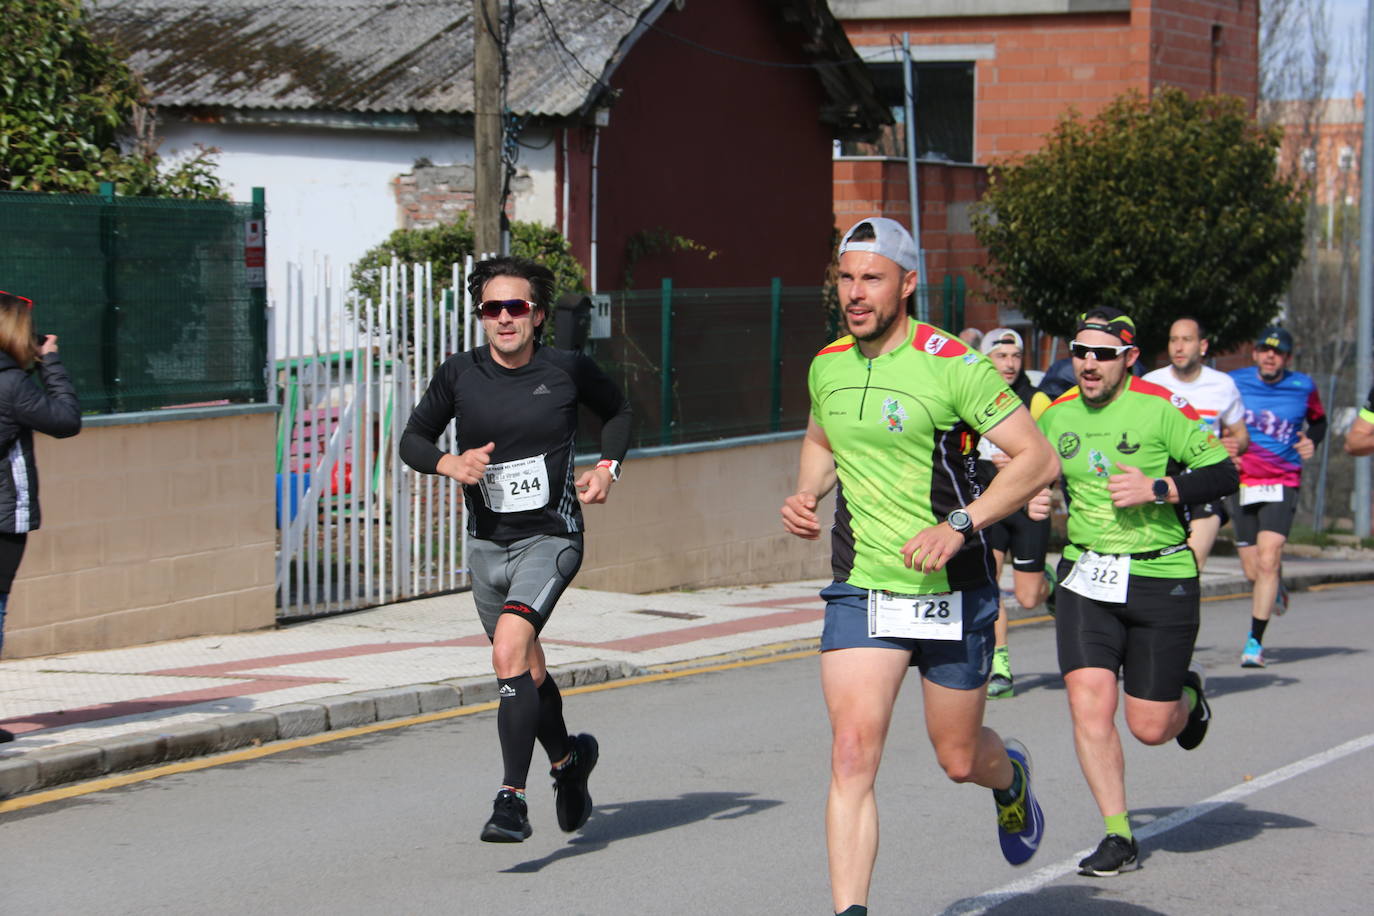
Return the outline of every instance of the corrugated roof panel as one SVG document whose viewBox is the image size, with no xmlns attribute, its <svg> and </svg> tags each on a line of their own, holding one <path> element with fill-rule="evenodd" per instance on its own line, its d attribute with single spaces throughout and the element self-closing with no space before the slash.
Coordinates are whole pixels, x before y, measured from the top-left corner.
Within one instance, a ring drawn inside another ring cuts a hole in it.
<svg viewBox="0 0 1374 916">
<path fill-rule="evenodd" d="M 469 0 L 281 0 L 89 0 L 95 31 L 119 44 L 163 105 L 471 113 L 472 107 L 473 19 Z M 585 103 L 618 46 L 653 0 L 617 0 L 613 7 L 597 0 L 547 0 L 519 5 L 509 53 L 508 101 L 514 112 L 559 115 L 573 114 Z"/>
<path fill-rule="evenodd" d="M 121 46 L 160 104 L 167 107 L 468 114 L 473 110 L 473 0 L 87 0 L 95 32 Z M 669 0 L 519 0 L 508 52 L 507 105 L 521 115 L 571 116 L 598 100 L 603 80 L 644 19 L 660 15 Z M 803 50 L 818 64 L 816 71 L 831 100 L 821 115 L 844 131 L 870 128 L 890 119 L 824 0 L 768 0 L 782 20 L 802 29 Z"/>
</svg>

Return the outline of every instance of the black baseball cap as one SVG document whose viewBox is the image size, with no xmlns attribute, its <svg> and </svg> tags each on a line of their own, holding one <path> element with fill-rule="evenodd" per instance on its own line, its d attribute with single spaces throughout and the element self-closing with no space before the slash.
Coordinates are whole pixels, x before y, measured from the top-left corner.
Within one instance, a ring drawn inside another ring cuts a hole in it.
<svg viewBox="0 0 1374 916">
<path fill-rule="evenodd" d="M 1254 345 L 1258 347 L 1269 347 L 1281 353 L 1287 354 L 1293 351 L 1293 338 L 1290 332 L 1281 326 L 1274 325 L 1266 328 L 1258 336 Z"/>
</svg>

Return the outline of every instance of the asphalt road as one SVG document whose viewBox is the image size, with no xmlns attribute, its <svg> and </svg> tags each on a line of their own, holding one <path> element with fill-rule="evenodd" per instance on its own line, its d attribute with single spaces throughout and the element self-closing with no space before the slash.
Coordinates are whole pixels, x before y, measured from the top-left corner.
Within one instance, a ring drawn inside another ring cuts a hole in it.
<svg viewBox="0 0 1374 916">
<path fill-rule="evenodd" d="M 562 914 L 829 913 L 822 819 L 829 744 L 813 654 L 796 659 L 570 696 L 565 705 L 571 727 L 599 735 L 603 757 L 591 784 L 598 808 L 582 832 L 569 837 L 557 829 L 548 781 L 540 774 L 529 789 L 535 836 L 521 845 L 486 845 L 476 840 L 501 774 L 492 712 L 467 715 L 145 781 L 0 815 L 0 913 Z M 1195 752 L 1126 742 L 1129 796 L 1144 868 L 1114 879 L 1079 878 L 1070 866 L 1101 838 L 1102 825 L 1074 760 L 1050 625 L 1017 627 L 1012 638 L 1017 697 L 989 704 L 988 724 L 1028 743 L 1047 820 L 1046 842 L 1030 865 L 1013 870 L 999 856 L 990 793 L 946 781 L 926 744 L 914 679 L 907 684 L 880 778 L 882 846 L 870 905 L 873 913 L 1163 914 L 1369 913 L 1374 893 L 1374 689 L 1368 676 L 1374 586 L 1352 586 L 1296 594 L 1290 614 L 1270 625 L 1270 668 L 1244 671 L 1236 665 L 1249 606 L 1235 600 L 1205 604 L 1198 656 L 1207 666 L 1215 720 L 1205 743 Z"/>
</svg>

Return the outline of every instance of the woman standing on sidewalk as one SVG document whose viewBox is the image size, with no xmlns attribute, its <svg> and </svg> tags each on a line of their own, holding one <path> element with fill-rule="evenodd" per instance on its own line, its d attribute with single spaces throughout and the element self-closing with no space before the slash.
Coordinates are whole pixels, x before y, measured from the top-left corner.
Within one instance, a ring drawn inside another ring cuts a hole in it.
<svg viewBox="0 0 1374 916">
<path fill-rule="evenodd" d="M 33 430 L 60 438 L 71 437 L 81 430 L 80 406 L 69 377 L 58 357 L 57 336 L 35 334 L 32 315 L 33 300 L 0 290 L 0 459 L 5 465 L 0 471 L 0 649 L 2 653 L 4 617 L 11 586 L 24 552 L 28 532 L 39 528 L 38 477 L 33 451 Z M 13 740 L 13 734 L 0 728 L 0 743 Z M 36 367 L 39 384 L 34 384 L 30 374 Z"/>
</svg>

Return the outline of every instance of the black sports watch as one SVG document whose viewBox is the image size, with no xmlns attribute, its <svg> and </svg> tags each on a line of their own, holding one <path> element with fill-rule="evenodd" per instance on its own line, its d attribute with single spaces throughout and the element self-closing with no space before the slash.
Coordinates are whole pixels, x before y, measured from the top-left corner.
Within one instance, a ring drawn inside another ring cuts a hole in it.
<svg viewBox="0 0 1374 916">
<path fill-rule="evenodd" d="M 946 522 L 956 531 L 960 533 L 967 539 L 973 532 L 973 525 L 972 520 L 968 512 L 962 508 L 951 511 L 947 517 Z"/>
<path fill-rule="evenodd" d="M 1167 479 L 1161 478 L 1153 479 L 1152 488 L 1155 504 L 1166 504 L 1169 493 L 1169 487 Z"/>
</svg>

